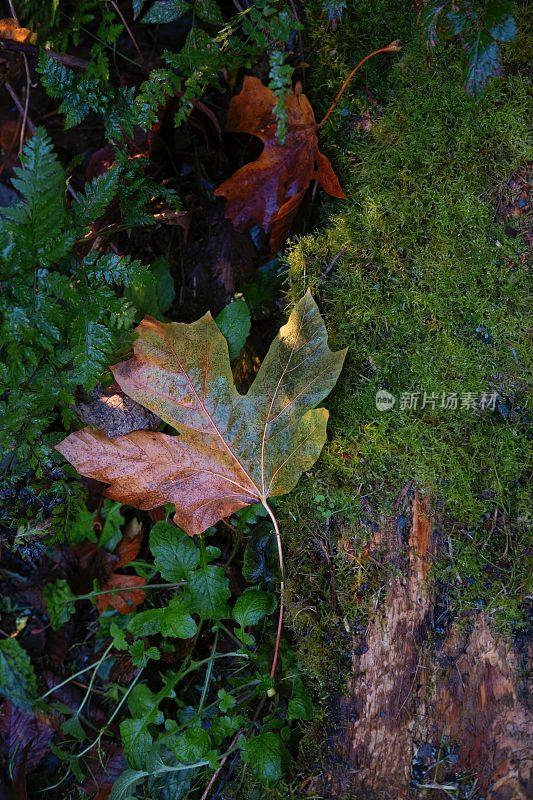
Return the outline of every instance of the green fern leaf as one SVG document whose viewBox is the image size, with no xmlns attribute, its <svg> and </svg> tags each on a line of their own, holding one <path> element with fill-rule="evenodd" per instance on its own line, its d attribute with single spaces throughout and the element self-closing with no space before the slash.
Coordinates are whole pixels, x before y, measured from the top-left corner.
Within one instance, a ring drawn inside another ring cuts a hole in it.
<svg viewBox="0 0 533 800">
<path fill-rule="evenodd" d="M 51 142 L 45 130 L 39 127 L 25 145 L 21 159 L 22 166 L 15 169 L 16 177 L 12 180 L 13 185 L 22 196 L 23 203 L 4 209 L 4 218 L 15 225 L 10 230 L 26 247 L 31 249 L 33 258 L 47 262 L 59 258 L 68 248 L 70 241 L 61 235 L 66 215 L 66 182 L 65 175 L 53 151 Z"/>
<path fill-rule="evenodd" d="M 86 184 L 83 192 L 72 208 L 75 220 L 78 226 L 85 228 L 102 216 L 117 194 L 120 172 L 119 167 L 112 167 L 103 174 L 95 178 Z"/>
</svg>

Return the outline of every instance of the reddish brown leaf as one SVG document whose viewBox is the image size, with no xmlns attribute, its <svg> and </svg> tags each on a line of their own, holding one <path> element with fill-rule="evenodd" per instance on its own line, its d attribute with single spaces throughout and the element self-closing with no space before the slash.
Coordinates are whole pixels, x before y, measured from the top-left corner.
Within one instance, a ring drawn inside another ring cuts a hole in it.
<svg viewBox="0 0 533 800">
<path fill-rule="evenodd" d="M 25 28 L 19 27 L 18 22 L 13 18 L 0 19 L 0 39 L 7 39 L 22 43 L 35 43 L 37 36 L 30 30 Z"/>
<path fill-rule="evenodd" d="M 141 604 L 146 599 L 146 593 L 140 589 L 133 588 L 128 591 L 120 591 L 115 593 L 96 595 L 95 600 L 99 613 L 103 613 L 110 605 L 122 614 L 129 614 L 136 606 Z M 145 585 L 145 579 L 139 576 L 123 575 L 114 573 L 106 582 L 102 587 L 102 591 L 113 589 L 123 589 L 126 587 L 140 587 Z"/>
<path fill-rule="evenodd" d="M 6 699 L 0 706 L 0 761 L 8 763 L 19 758 L 23 750 L 25 754 L 25 771 L 30 772 L 36 768 L 40 762 L 49 752 L 50 742 L 53 730 L 49 720 L 43 716 L 38 716 L 16 707 Z"/>
<path fill-rule="evenodd" d="M 123 529 L 123 536 L 117 547 L 113 558 L 115 558 L 114 569 L 126 566 L 136 558 L 142 545 L 143 533 L 142 525 L 134 517 Z M 130 613 L 138 605 L 145 601 L 146 593 L 139 588 L 132 588 L 131 591 L 122 591 L 114 593 L 98 595 L 94 599 L 99 612 L 101 613 L 110 605 L 122 614 Z M 144 586 L 146 582 L 144 578 L 133 575 L 124 575 L 113 572 L 101 583 L 101 590 L 114 589 L 123 589 L 127 587 L 139 587 Z"/>
<path fill-rule="evenodd" d="M 107 740 L 103 751 L 97 753 L 91 752 L 87 758 L 87 763 L 89 768 L 87 777 L 83 784 L 83 790 L 88 794 L 96 793 L 91 800 L 106 800 L 114 783 L 127 766 L 123 751 L 121 747 L 113 742 Z"/>
<path fill-rule="evenodd" d="M 100 790 L 92 799 L 93 800 L 107 800 L 110 794 L 112 786 L 108 786 Z"/>
<path fill-rule="evenodd" d="M 279 248 L 289 231 L 298 207 L 311 180 L 317 180 L 328 194 L 344 199 L 344 193 L 327 157 L 318 148 L 317 127 L 312 107 L 304 94 L 291 93 L 287 98 L 288 130 L 285 143 L 281 145 L 276 137 L 277 123 L 273 110 L 276 100 L 274 93 L 257 78 L 246 75 L 241 93 L 232 99 L 229 108 L 226 129 L 231 132 L 248 133 L 260 138 L 264 144 L 263 152 L 257 160 L 244 166 L 215 190 L 215 194 L 227 198 L 226 215 L 240 231 L 256 223 L 270 234 L 271 251 L 275 252 Z"/>
<path fill-rule="evenodd" d="M 135 518 L 134 518 L 123 528 L 123 536 L 115 551 L 118 557 L 118 561 L 115 568 L 123 567 L 132 562 L 137 556 L 142 545 L 143 533 L 142 524 Z"/>
</svg>

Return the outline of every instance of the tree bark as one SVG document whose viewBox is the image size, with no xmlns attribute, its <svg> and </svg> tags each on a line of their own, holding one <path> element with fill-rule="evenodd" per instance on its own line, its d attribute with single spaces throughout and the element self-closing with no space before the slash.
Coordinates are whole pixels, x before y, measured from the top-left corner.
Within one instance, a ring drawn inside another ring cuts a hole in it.
<svg viewBox="0 0 533 800">
<path fill-rule="evenodd" d="M 322 797 L 361 800 L 405 800 L 409 798 L 483 797 L 487 800 L 525 800 L 533 795 L 531 739 L 533 720 L 523 675 L 527 653 L 519 652 L 512 642 L 493 633 L 488 615 L 480 613 L 472 620 L 453 622 L 444 637 L 436 635 L 433 622 L 436 601 L 430 571 L 440 541 L 430 521 L 428 501 L 415 493 L 410 511 L 411 522 L 406 542 L 392 520 L 375 537 L 374 547 L 393 567 L 393 575 L 388 582 L 385 598 L 368 625 L 365 636 L 353 638 L 352 669 L 346 696 L 333 699 L 332 717 L 337 723 L 331 733 L 328 769 L 314 787 Z M 467 783 L 476 788 L 476 794 L 461 794 L 458 787 Z"/>
</svg>

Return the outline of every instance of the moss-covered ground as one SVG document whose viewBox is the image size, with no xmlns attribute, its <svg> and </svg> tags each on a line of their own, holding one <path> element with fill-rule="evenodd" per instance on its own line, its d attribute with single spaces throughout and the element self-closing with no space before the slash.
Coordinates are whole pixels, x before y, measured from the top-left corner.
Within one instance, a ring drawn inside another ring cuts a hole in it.
<svg viewBox="0 0 533 800">
<path fill-rule="evenodd" d="M 527 144 L 528 82 L 522 73 L 527 53 L 524 35 L 506 52 L 505 79 L 491 82 L 481 103 L 474 102 L 464 91 L 464 68 L 460 46 L 450 43 L 429 54 L 410 4 L 393 0 L 347 3 L 348 7 L 336 31 L 326 25 L 320 3 L 307 3 L 306 27 L 310 94 L 319 120 L 345 76 L 362 55 L 399 37 L 403 52 L 371 61 L 354 82 L 321 134 L 322 148 L 332 157 L 348 199 L 323 203 L 315 231 L 293 240 L 288 256 L 291 301 L 310 287 L 318 298 L 335 348 L 349 347 L 346 367 L 330 400 L 329 444 L 317 467 L 282 506 L 289 570 L 289 619 L 318 700 L 317 720 L 303 740 L 302 761 L 318 771 L 317 748 L 325 734 L 324 718 L 328 696 L 341 686 L 349 664 L 346 629 L 364 625 L 366 611 L 377 599 L 387 574 L 363 555 L 373 521 L 390 512 L 402 487 L 411 480 L 431 495 L 435 516 L 450 542 L 433 575 L 444 586 L 456 612 L 483 607 L 492 611 L 496 624 L 511 634 L 523 624 L 523 603 L 528 592 L 527 535 L 530 505 L 526 476 L 527 453 L 528 283 L 524 241 L 496 212 L 499 194 L 509 177 L 532 156 Z M 377 390 L 387 390 L 397 401 L 391 410 L 379 411 L 375 401 Z M 416 393 L 417 409 L 401 408 L 403 393 Z M 457 394 L 457 408 L 442 408 L 442 397 Z M 371 130 L 361 130 L 356 120 L 369 111 Z M 491 407 L 481 410 L 476 403 L 483 394 Z"/>
</svg>

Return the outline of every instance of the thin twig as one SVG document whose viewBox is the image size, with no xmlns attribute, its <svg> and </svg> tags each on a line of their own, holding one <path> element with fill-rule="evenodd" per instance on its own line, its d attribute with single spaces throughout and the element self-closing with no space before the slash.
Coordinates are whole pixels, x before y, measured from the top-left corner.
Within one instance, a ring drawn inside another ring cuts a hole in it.
<svg viewBox="0 0 533 800">
<path fill-rule="evenodd" d="M 10 83 L 6 81 L 4 85 L 7 91 L 21 115 L 24 115 L 24 107 L 21 102 Z M 28 116 L 26 120 L 26 125 L 33 134 L 36 129 L 35 125 L 29 116 Z"/>
<path fill-rule="evenodd" d="M 23 58 L 26 76 L 26 92 L 24 108 L 22 114 L 23 114 L 19 142 L 19 157 L 22 152 L 24 141 L 25 132 L 28 116 L 29 100 L 31 81 L 28 62 L 26 54 L 23 52 Z M 19 22 L 12 0 L 8 0 L 12 17 L 18 27 L 19 26 Z"/>
<path fill-rule="evenodd" d="M 212 776 L 209 782 L 200 799 L 201 800 L 206 800 L 209 796 L 210 792 L 217 780 L 226 762 L 228 757 L 231 753 L 234 746 L 242 732 L 240 729 L 234 736 L 229 746 L 228 750 L 221 760 L 219 766 L 215 772 Z"/>
<path fill-rule="evenodd" d="M 342 96 L 358 71 L 370 58 L 382 53 L 397 52 L 401 50 L 401 45 L 398 39 L 387 46 L 376 50 L 364 57 L 355 67 L 343 83 L 330 107 L 324 117 L 318 125 L 317 128 L 321 128 L 329 118 L 337 106 Z"/>
<path fill-rule="evenodd" d="M 8 93 L 11 97 L 15 105 L 24 118 L 25 109 L 10 83 L 6 81 L 4 85 Z M 25 126 L 33 133 L 36 131 L 36 126 L 28 114 L 26 115 Z M 67 191 L 76 202 L 79 198 L 76 192 L 68 182 L 67 184 Z"/>
<path fill-rule="evenodd" d="M 27 57 L 24 53 L 23 58 L 26 75 L 26 88 L 25 101 L 20 133 L 19 146 L 19 157 L 23 149 L 26 128 L 28 117 L 31 83 L 31 79 Z"/>
<path fill-rule="evenodd" d="M 115 0 L 111 0 L 111 4 L 120 18 L 132 42 L 141 62 L 144 67 L 145 61 L 141 50 L 133 34 L 123 13 L 118 5 Z"/>
<path fill-rule="evenodd" d="M 319 279 L 322 281 L 326 279 L 338 261 L 344 254 L 348 249 L 348 245 L 344 245 L 339 251 L 331 260 L 325 268 L 322 273 Z"/>
<path fill-rule="evenodd" d="M 28 67 L 26 53 L 31 54 L 38 57 L 40 53 L 40 47 L 24 42 L 18 42 L 0 37 L 0 47 L 5 49 L 23 53 L 26 66 L 26 70 L 28 73 Z M 89 62 L 73 57 L 65 56 L 49 50 L 49 54 L 55 59 L 73 66 L 87 68 Z M 12 0 L 8 0 L 11 13 L 16 25 L 19 26 L 19 22 Z"/>
<path fill-rule="evenodd" d="M 6 39 L 0 36 L 0 50 L 23 53 L 33 58 L 38 58 L 43 49 L 42 48 L 27 42 L 18 42 L 10 39 Z M 63 54 L 44 48 L 44 52 L 56 61 L 62 63 L 72 68 L 87 69 L 88 65 L 88 61 L 68 54 Z"/>
</svg>

